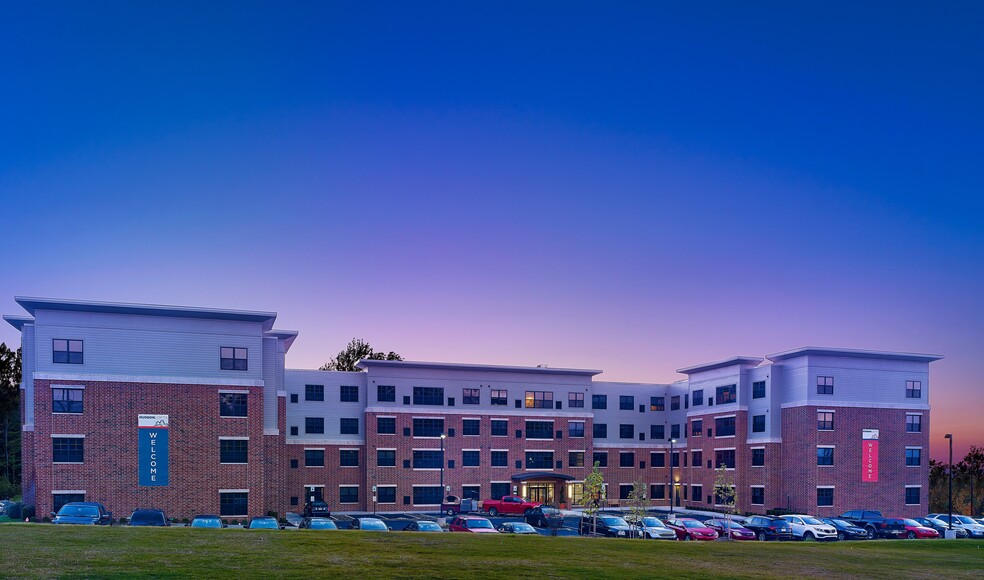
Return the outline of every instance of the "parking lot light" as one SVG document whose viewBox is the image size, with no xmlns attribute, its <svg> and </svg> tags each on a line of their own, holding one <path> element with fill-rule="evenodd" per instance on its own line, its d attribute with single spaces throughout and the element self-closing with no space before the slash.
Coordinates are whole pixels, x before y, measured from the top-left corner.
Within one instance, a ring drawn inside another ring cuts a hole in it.
<svg viewBox="0 0 984 580">
<path fill-rule="evenodd" d="M 949 443 L 949 467 L 948 472 L 949 476 L 948 495 L 948 528 L 952 531 L 952 493 L 953 471 L 953 444 L 952 446 L 953 439 L 952 434 L 948 433 L 945 436 Z"/>
<path fill-rule="evenodd" d="M 676 443 L 676 439 L 672 438 L 669 440 L 670 446 L 670 509 L 669 511 L 671 515 L 674 511 L 675 489 L 673 474 L 674 443 Z"/>
<path fill-rule="evenodd" d="M 441 490 L 442 502 L 445 495 L 444 478 L 445 456 L 444 449 L 444 445 L 446 437 L 446 433 L 441 433 L 440 436 L 441 450 L 440 457 L 441 455 L 440 476 L 440 486 Z"/>
</svg>

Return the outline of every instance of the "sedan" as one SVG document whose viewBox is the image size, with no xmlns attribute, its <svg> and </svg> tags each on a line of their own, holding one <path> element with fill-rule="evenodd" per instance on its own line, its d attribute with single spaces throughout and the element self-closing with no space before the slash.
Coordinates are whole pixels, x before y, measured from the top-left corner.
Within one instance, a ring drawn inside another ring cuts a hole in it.
<svg viewBox="0 0 984 580">
<path fill-rule="evenodd" d="M 964 528 L 970 538 L 980 538 L 984 537 L 984 525 L 979 524 L 976 520 L 967 516 L 955 514 L 952 517 L 952 524 L 953 528 Z M 930 516 L 941 521 L 946 524 L 951 522 L 949 514 L 930 514 Z"/>
<path fill-rule="evenodd" d="M 930 518 L 915 518 L 915 521 L 922 526 L 931 528 L 935 530 L 943 537 L 944 533 L 949 529 L 946 523 L 934 518 Z M 968 532 L 965 529 L 954 527 L 955 537 L 958 538 L 969 538 Z"/>
<path fill-rule="evenodd" d="M 197 528 L 222 528 L 227 526 L 222 524 L 221 519 L 215 515 L 196 515 L 191 522 L 190 527 Z"/>
<path fill-rule="evenodd" d="M 837 532 L 838 540 L 868 540 L 868 535 L 864 528 L 856 526 L 845 520 L 837 518 L 822 518 L 819 520 L 833 527 Z"/>
<path fill-rule="evenodd" d="M 474 516 L 458 516 L 453 519 L 449 526 L 449 532 L 485 533 L 498 533 L 490 521 L 486 518 Z"/>
<path fill-rule="evenodd" d="M 539 506 L 529 511 L 525 516 L 525 522 L 536 527 L 547 528 L 558 528 L 562 526 L 564 521 L 564 517 L 562 513 L 559 509 L 547 506 Z"/>
<path fill-rule="evenodd" d="M 280 525 L 274 517 L 266 516 L 256 517 L 250 520 L 248 527 L 248 529 L 271 529 L 276 530 L 280 529 Z"/>
<path fill-rule="evenodd" d="M 163 511 L 151 509 L 138 509 L 132 513 L 128 523 L 129 526 L 149 526 L 162 527 L 170 525 Z"/>
<path fill-rule="evenodd" d="M 643 517 L 641 520 L 632 522 L 633 526 L 640 530 L 642 536 L 646 539 L 657 539 L 676 540 L 676 535 L 675 531 L 669 528 L 661 521 L 657 518 L 653 517 Z"/>
<path fill-rule="evenodd" d="M 404 528 L 404 531 L 415 532 L 444 532 L 443 528 L 435 522 L 423 520 L 424 521 L 413 521 Z"/>
<path fill-rule="evenodd" d="M 715 530 L 705 526 L 704 523 L 692 518 L 678 518 L 666 520 L 666 525 L 675 532 L 678 540 L 687 541 L 695 540 L 710 541 L 717 539 L 718 535 Z"/>
<path fill-rule="evenodd" d="M 499 526 L 498 530 L 500 533 L 511 534 L 529 534 L 536 535 L 539 533 L 531 525 L 524 522 L 505 522 Z"/>
<path fill-rule="evenodd" d="M 356 518 L 351 521 L 351 529 L 355 529 L 369 531 L 383 532 L 390 531 L 390 528 L 381 520 L 377 518 L 367 517 L 362 518 Z"/>
<path fill-rule="evenodd" d="M 334 521 L 328 518 L 320 517 L 307 517 L 302 519 L 302 520 L 298 526 L 299 529 L 322 530 L 338 530 L 338 528 Z"/>
<path fill-rule="evenodd" d="M 940 536 L 939 532 L 931 527 L 924 526 L 915 520 L 906 518 L 901 520 L 907 531 L 906 537 L 909 539 L 939 538 Z"/>
<path fill-rule="evenodd" d="M 113 520 L 112 513 L 107 511 L 102 504 L 95 502 L 70 502 L 61 507 L 57 513 L 52 512 L 53 520 L 53 524 L 98 525 L 113 525 Z"/>
<path fill-rule="evenodd" d="M 719 537 L 729 537 L 734 540 L 756 540 L 756 533 L 753 531 L 744 527 L 736 522 L 723 519 L 711 519 L 704 522 L 705 526 L 712 529 L 717 533 Z M 729 530 L 726 535 L 725 530 Z"/>
</svg>

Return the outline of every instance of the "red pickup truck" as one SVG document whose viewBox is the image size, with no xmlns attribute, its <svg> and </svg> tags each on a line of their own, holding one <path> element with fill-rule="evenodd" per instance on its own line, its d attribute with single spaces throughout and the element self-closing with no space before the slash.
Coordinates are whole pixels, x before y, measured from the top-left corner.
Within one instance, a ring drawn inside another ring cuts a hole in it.
<svg viewBox="0 0 984 580">
<path fill-rule="evenodd" d="M 529 502 L 518 496 L 507 495 L 498 500 L 487 500 L 483 502 L 482 509 L 487 512 L 490 516 L 494 517 L 500 514 L 509 515 L 524 515 L 531 510 L 543 504 L 536 502 Z"/>
</svg>

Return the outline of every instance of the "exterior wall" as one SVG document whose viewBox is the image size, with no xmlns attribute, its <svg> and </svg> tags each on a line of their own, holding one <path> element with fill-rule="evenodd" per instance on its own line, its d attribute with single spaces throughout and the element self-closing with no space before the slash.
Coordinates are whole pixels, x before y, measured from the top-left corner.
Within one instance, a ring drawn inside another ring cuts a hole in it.
<svg viewBox="0 0 984 580">
<path fill-rule="evenodd" d="M 288 369 L 285 375 L 285 384 L 288 398 L 286 420 L 287 443 L 363 445 L 365 432 L 364 411 L 366 407 L 366 373 Z M 305 421 L 306 417 L 319 417 L 324 419 L 324 434 L 305 434 Z M 355 418 L 359 420 L 358 435 L 342 435 L 340 430 L 341 418 Z M 324 401 L 307 401 L 305 397 L 306 385 L 323 385 Z M 358 387 L 359 397 L 358 402 L 341 402 L 340 397 L 342 385 Z M 290 427 L 297 427 L 297 435 L 291 435 Z M 297 395 L 297 403 L 290 402 L 291 395 Z"/>
</svg>

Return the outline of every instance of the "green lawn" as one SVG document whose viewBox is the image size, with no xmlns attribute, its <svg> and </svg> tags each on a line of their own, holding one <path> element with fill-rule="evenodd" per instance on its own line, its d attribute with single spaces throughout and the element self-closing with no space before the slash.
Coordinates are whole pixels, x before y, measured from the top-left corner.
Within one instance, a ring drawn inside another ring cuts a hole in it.
<svg viewBox="0 0 984 580">
<path fill-rule="evenodd" d="M 362 579 L 419 577 L 520 578 L 536 575 L 549 578 L 658 577 L 688 578 L 833 577 L 938 578 L 981 577 L 984 566 L 984 541 L 943 541 L 939 540 L 852 542 L 832 544 L 798 543 L 667 542 L 559 537 L 472 536 L 465 534 L 428 534 L 339 532 L 166 529 L 8 524 L 0 526 L 0 577 L 75 576 L 94 577 L 117 576 L 166 577 L 295 576 L 345 577 Z"/>
</svg>

